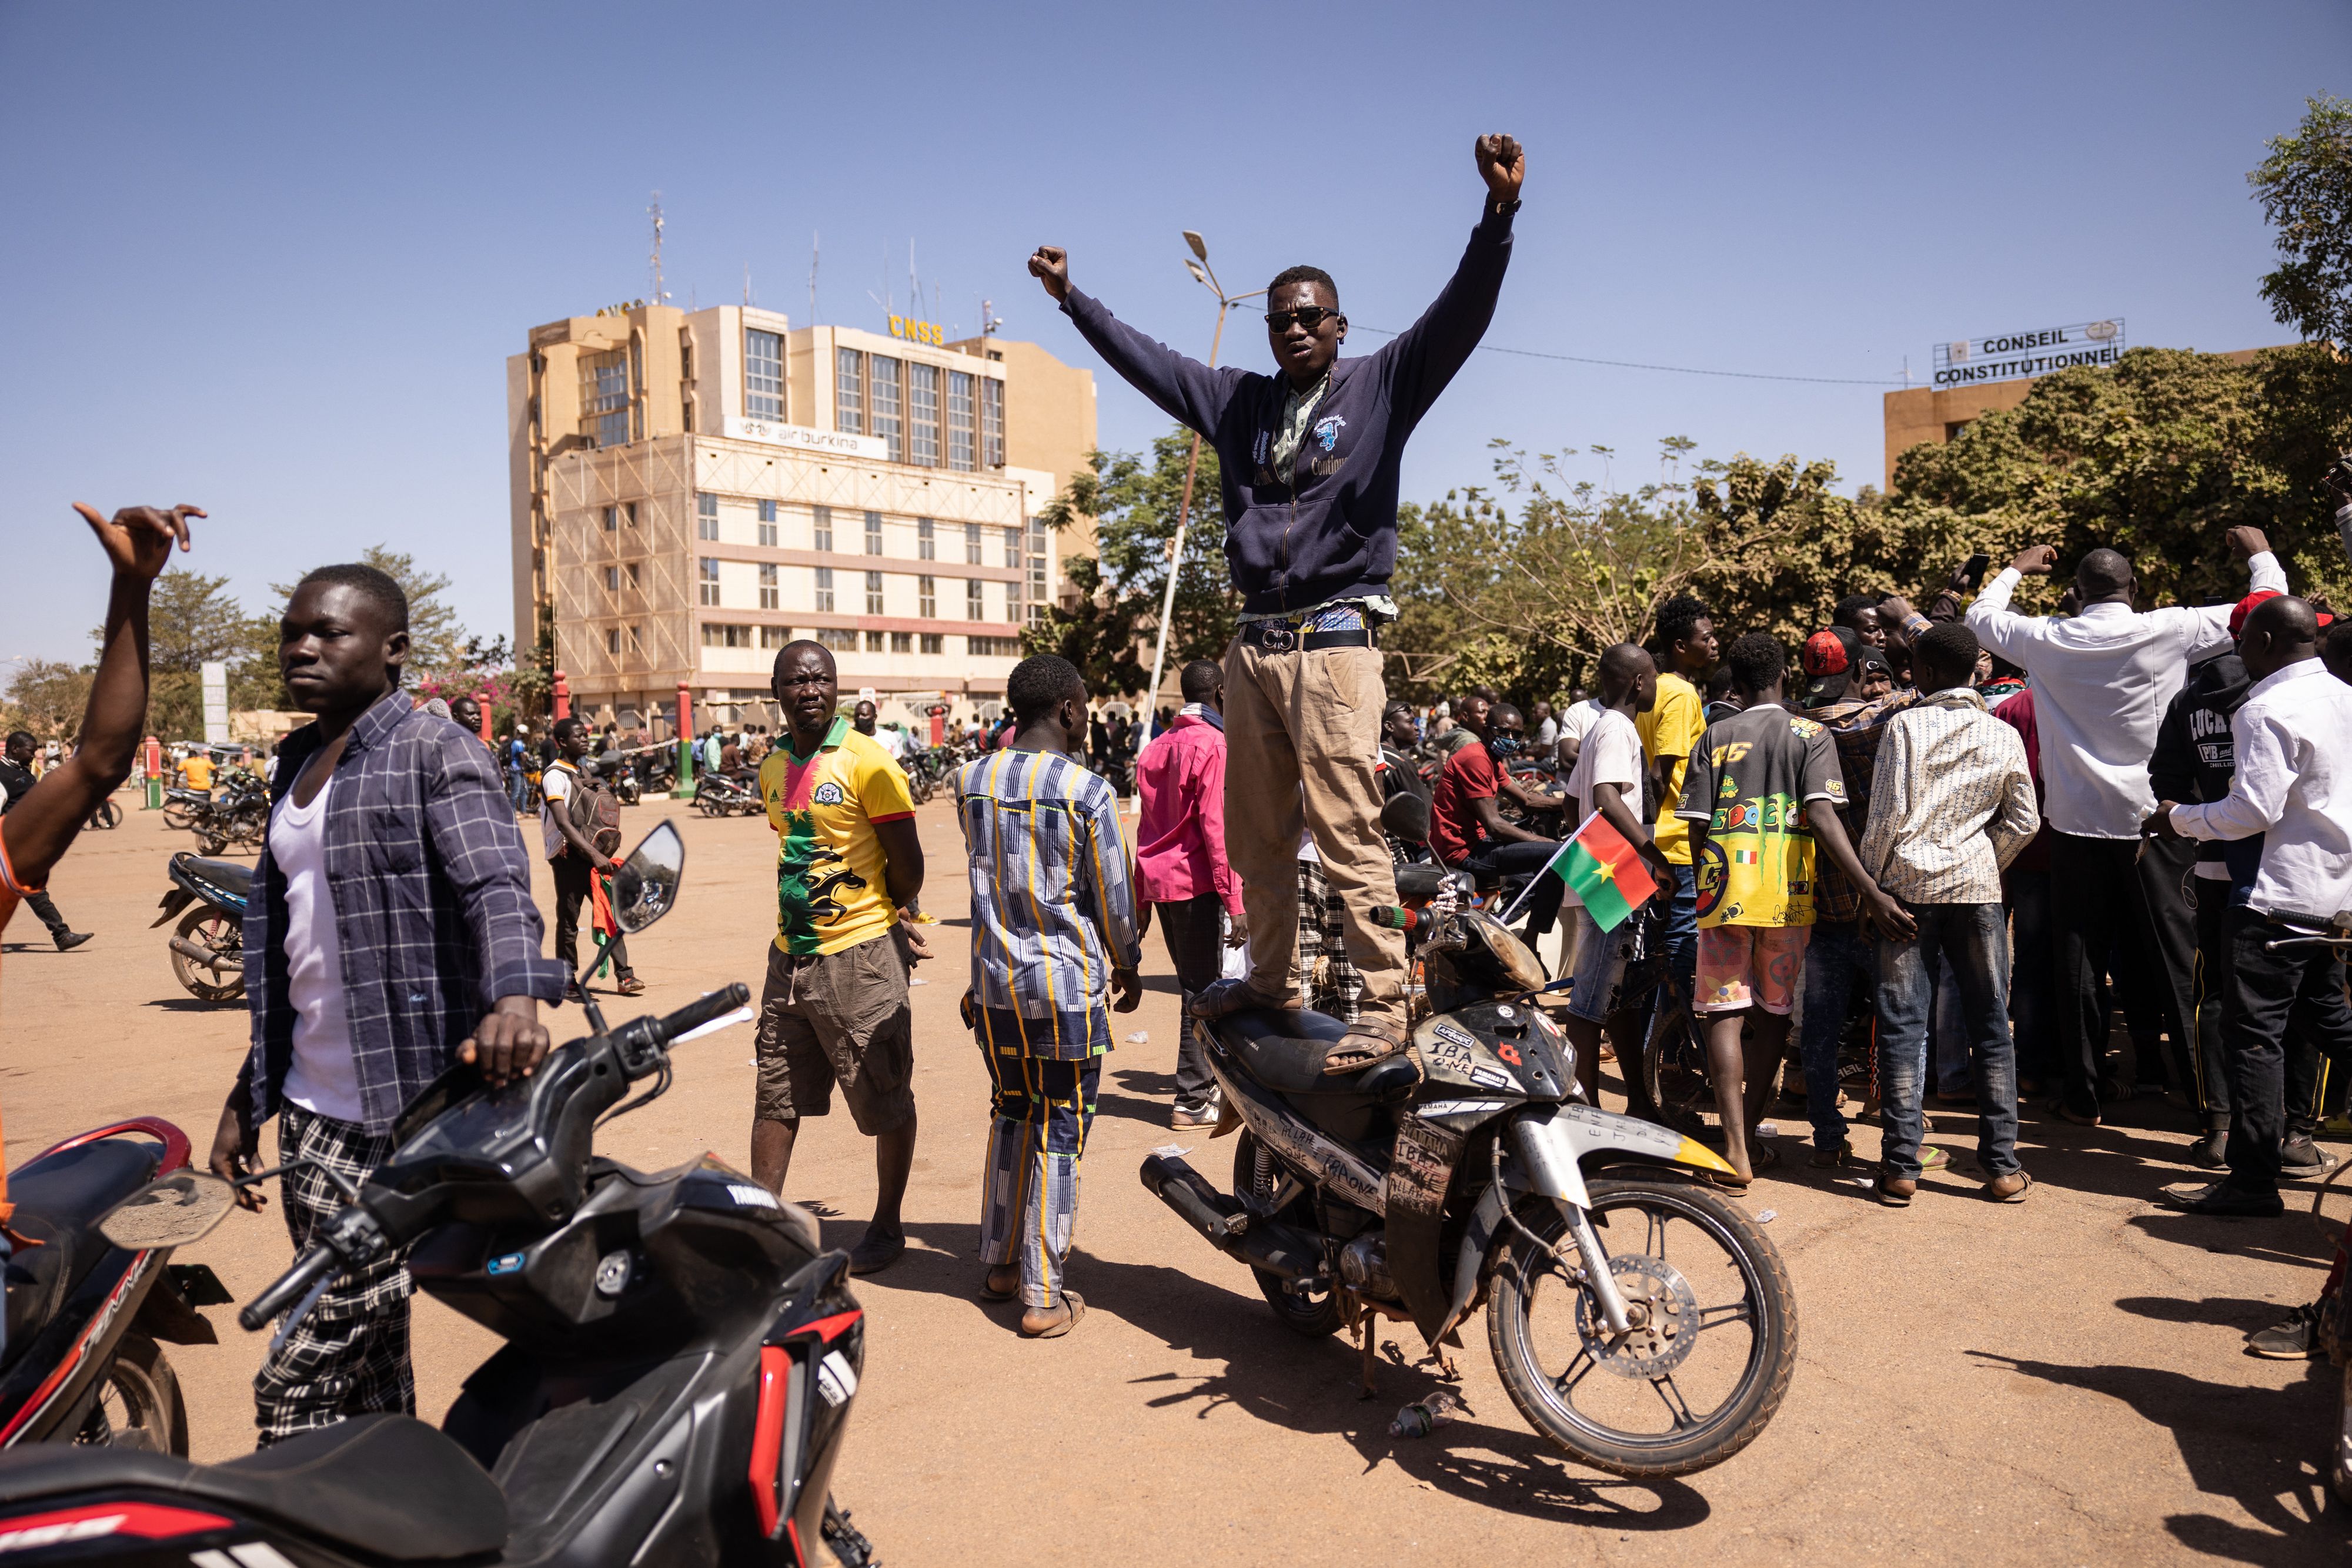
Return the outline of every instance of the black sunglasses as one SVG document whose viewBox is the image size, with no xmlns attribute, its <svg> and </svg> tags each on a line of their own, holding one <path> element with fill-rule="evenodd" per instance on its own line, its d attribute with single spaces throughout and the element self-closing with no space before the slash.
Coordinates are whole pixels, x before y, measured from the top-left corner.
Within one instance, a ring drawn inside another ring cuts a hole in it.
<svg viewBox="0 0 2352 1568">
<path fill-rule="evenodd" d="M 1286 331 L 1295 322 L 1311 331 L 1316 330 L 1326 319 L 1338 317 L 1339 313 L 1336 308 L 1308 306 L 1290 310 L 1273 310 L 1265 313 L 1265 321 L 1274 331 Z"/>
</svg>

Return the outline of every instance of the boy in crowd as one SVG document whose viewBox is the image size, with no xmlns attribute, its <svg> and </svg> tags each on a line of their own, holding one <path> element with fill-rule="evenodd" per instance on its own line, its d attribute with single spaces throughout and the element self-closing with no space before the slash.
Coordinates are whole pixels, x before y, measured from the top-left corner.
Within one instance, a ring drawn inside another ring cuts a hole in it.
<svg viewBox="0 0 2352 1568">
<path fill-rule="evenodd" d="M 958 812 L 967 844 L 973 931 L 971 980 L 963 1006 L 992 1077 L 993 1106 L 982 1221 L 982 1299 L 1023 1301 L 1022 1334 L 1039 1339 L 1066 1335 L 1085 1312 L 1084 1298 L 1066 1289 L 1066 1262 L 1073 1240 L 1080 1162 L 1095 1113 L 1102 1055 L 1111 1048 L 1109 1012 L 1131 1012 L 1140 1001 L 1140 936 L 1112 787 L 1075 760 L 1087 731 L 1085 684 L 1075 666 L 1055 655 L 1034 655 L 1017 664 L 1008 680 L 1007 699 L 1019 726 L 1005 747 L 964 765 L 954 777 Z"/>
<path fill-rule="evenodd" d="M 1907 909 L 1918 925 L 1916 939 L 1898 939 L 1881 931 L 1876 945 L 1885 1137 L 1877 1196 L 1886 1206 L 1906 1207 L 1917 1188 L 1928 1025 L 1938 967 L 1958 998 L 1980 1115 L 1979 1155 L 1990 1199 L 2019 1203 L 2032 1183 L 2014 1155 L 2017 1123 L 2015 1066 L 2007 1015 L 2008 931 L 2000 873 L 2039 831 L 2039 810 L 2021 740 L 2015 730 L 1990 715 L 1970 685 L 1979 648 L 1975 633 L 1959 622 L 1927 628 L 1913 643 L 1921 699 L 1889 721 L 1879 752 L 1873 799 L 1860 854 L 1863 867 Z"/>
<path fill-rule="evenodd" d="M 1686 821 L 1696 884 L 1697 952 L 1693 1011 L 1706 1019 L 1709 1064 L 1730 1162 L 1743 1181 L 1753 1176 L 1748 1132 L 1759 1117 L 1789 1032 L 1790 1016 L 1814 912 L 1817 847 L 1853 882 L 1880 931 L 1909 938 L 1916 931 L 1912 918 L 1864 872 L 1833 808 L 1845 804 L 1845 788 L 1828 730 L 1784 707 L 1785 653 L 1770 635 L 1753 632 L 1736 640 L 1727 655 L 1742 712 L 1705 730 L 1690 757 L 1678 814 Z M 1754 1038 L 1743 1055 L 1742 1034 L 1753 1009 Z M 1761 1164 L 1777 1164 L 1777 1155 L 1765 1145 Z"/>
<path fill-rule="evenodd" d="M 618 866 L 572 820 L 571 804 L 583 781 L 577 765 L 586 756 L 593 732 L 578 716 L 555 720 L 552 731 L 558 759 L 543 773 L 541 816 L 543 848 L 553 878 L 556 898 L 555 956 L 573 975 L 579 973 L 578 934 L 583 904 L 593 908 L 592 877 L 611 874 Z M 641 996 L 646 988 L 629 964 L 625 942 L 617 935 L 605 952 L 614 965 L 620 996 Z M 577 999 L 580 981 L 574 980 L 570 999 Z"/>
<path fill-rule="evenodd" d="M 1706 725 L 1702 689 L 1717 660 L 1718 641 L 1706 604 L 1692 596 L 1680 595 L 1661 603 L 1656 615 L 1656 641 L 1662 652 L 1654 706 L 1643 713 L 1636 726 L 1650 768 L 1657 774 L 1661 791 L 1653 835 L 1674 873 L 1661 891 L 1667 898 L 1665 946 L 1668 963 L 1687 993 L 1694 984 L 1696 956 L 1696 888 L 1692 848 L 1681 811 L 1685 794 L 1685 763 Z"/>
</svg>

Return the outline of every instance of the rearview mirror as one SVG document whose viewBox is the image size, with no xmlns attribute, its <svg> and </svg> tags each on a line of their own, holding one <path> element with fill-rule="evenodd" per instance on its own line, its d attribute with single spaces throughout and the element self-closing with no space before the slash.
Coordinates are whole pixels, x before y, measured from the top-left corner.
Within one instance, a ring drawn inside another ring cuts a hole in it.
<svg viewBox="0 0 2352 1568">
<path fill-rule="evenodd" d="M 1419 795 L 1410 790 L 1402 790 L 1384 804 L 1380 812 L 1381 826 L 1391 835 L 1409 842 L 1426 842 L 1431 828 L 1430 804 Z"/>
<path fill-rule="evenodd" d="M 228 1182 L 209 1173 L 191 1169 L 174 1172 L 141 1189 L 106 1213 L 99 1222 L 98 1230 L 112 1245 L 132 1250 L 174 1248 L 190 1244 L 207 1236 L 236 1204 L 235 1189 Z"/>
<path fill-rule="evenodd" d="M 647 834 L 614 875 L 611 893 L 614 917 L 624 934 L 635 934 L 667 914 L 674 904 L 682 877 L 685 847 L 674 824 L 665 821 Z"/>
</svg>

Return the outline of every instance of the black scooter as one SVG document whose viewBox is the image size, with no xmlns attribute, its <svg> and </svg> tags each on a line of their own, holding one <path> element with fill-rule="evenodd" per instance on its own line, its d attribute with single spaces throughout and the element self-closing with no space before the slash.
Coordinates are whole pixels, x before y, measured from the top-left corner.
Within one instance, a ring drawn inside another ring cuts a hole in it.
<svg viewBox="0 0 2352 1568">
<path fill-rule="evenodd" d="M 160 913 L 151 929 L 180 917 L 168 945 L 175 977 L 193 996 L 207 1001 L 226 1001 L 243 998 L 246 988 L 242 939 L 243 920 L 250 897 L 252 868 L 239 862 L 202 858 L 183 851 L 173 854 L 167 871 L 173 884 L 159 903 Z"/>
<path fill-rule="evenodd" d="M 249 1331 L 287 1312 L 289 1330 L 335 1277 L 406 1245 L 417 1287 L 500 1334 L 508 1343 L 470 1375 L 439 1431 L 404 1416 L 362 1416 L 216 1466 L 159 1456 L 58 1448 L 0 1455 L 0 1552 L 26 1565 L 66 1560 L 210 1568 L 332 1568 L 446 1559 L 574 1567 L 807 1563 L 820 1536 L 842 1563 L 868 1563 L 871 1547 L 832 1506 L 827 1488 L 863 1364 L 863 1312 L 846 1289 L 847 1254 L 820 1251 L 814 1221 L 710 1156 L 653 1175 L 593 1155 L 594 1127 L 667 1089 L 671 1047 L 741 1008 L 749 992 L 738 983 L 669 1015 L 608 1028 L 590 1001 L 591 1036 L 559 1047 L 530 1079 L 489 1090 L 470 1067 L 446 1073 L 404 1113 L 394 1151 L 329 1223 L 322 1239 L 238 1315 Z M 231 1183 L 184 1170 L 149 1186 L 100 1223 L 116 1247 L 184 1245 L 208 1232 L 235 1204 Z M 642 931 L 674 904 L 685 857 L 677 831 L 665 821 L 614 876 L 614 912 L 624 933 Z"/>
</svg>

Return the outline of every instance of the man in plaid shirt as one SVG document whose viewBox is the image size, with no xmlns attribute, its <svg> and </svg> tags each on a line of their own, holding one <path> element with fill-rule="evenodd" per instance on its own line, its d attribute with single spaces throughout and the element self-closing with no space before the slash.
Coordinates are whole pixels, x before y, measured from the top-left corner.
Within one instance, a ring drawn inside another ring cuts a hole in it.
<svg viewBox="0 0 2352 1568">
<path fill-rule="evenodd" d="M 409 641 L 407 600 L 393 578 L 368 566 L 321 567 L 299 583 L 281 622 L 279 664 L 295 702 L 317 720 L 286 739 L 273 782 L 271 820 L 245 923 L 252 1047 L 224 1112 L 209 1161 L 213 1171 L 232 1180 L 254 1167 L 259 1123 L 278 1115 L 280 1163 L 312 1162 L 282 1181 L 288 1225 L 298 1254 L 342 1202 L 326 1171 L 361 1180 L 393 1150 L 392 1128 L 404 1108 L 453 1061 L 475 1064 L 493 1084 L 530 1074 L 549 1049 L 537 1003 L 561 999 L 570 975 L 541 954 L 542 925 L 530 895 L 529 862 L 490 753 L 457 724 L 413 706 L 399 680 Z M 400 1254 L 337 1279 L 255 1378 L 262 1445 L 362 1413 L 415 1411 L 408 1348 L 410 1279 Z"/>
</svg>

